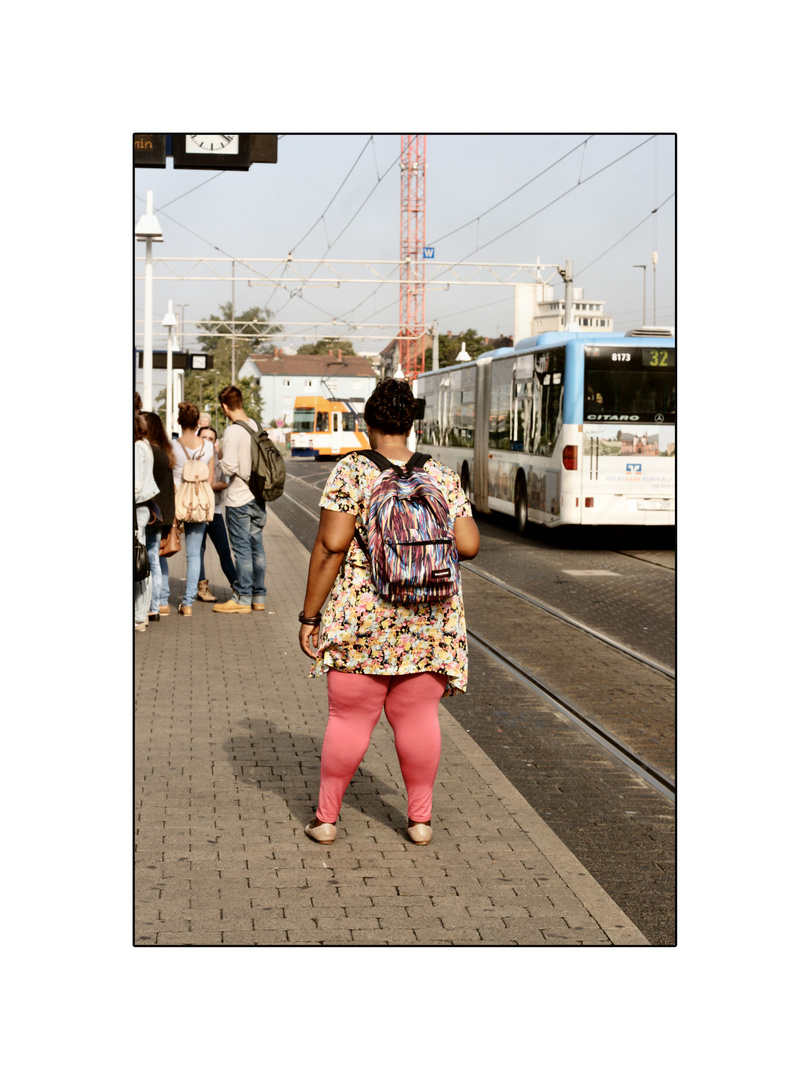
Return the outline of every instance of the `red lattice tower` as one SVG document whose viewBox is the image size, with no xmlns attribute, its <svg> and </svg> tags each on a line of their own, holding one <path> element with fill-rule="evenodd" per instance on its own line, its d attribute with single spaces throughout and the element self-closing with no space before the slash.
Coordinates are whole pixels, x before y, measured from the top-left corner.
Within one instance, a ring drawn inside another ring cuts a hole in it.
<svg viewBox="0 0 810 1080">
<path fill-rule="evenodd" d="M 425 370 L 425 318 L 424 309 L 425 269 L 423 255 L 425 240 L 425 201 L 426 135 L 401 135 L 401 274 L 400 297 L 400 363 L 405 377 L 411 379 L 418 373 Z"/>
</svg>

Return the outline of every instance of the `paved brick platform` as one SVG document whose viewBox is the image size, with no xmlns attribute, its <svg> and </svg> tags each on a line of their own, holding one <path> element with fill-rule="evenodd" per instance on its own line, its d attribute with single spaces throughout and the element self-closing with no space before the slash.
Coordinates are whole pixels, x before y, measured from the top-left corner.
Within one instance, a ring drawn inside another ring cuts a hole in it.
<svg viewBox="0 0 810 1080">
<path fill-rule="evenodd" d="M 443 749 L 434 798 L 432 844 L 419 848 L 407 841 L 405 791 L 389 726 L 383 717 L 345 798 L 334 846 L 317 846 L 302 832 L 317 803 L 320 747 L 326 720 L 326 679 L 308 679 L 309 662 L 297 646 L 298 616 L 304 593 L 309 554 L 269 507 L 264 539 L 268 563 L 268 611 L 244 616 L 215 615 L 210 604 L 196 602 L 191 620 L 176 614 L 186 565 L 183 551 L 169 560 L 172 614 L 135 637 L 135 946 L 202 945 L 648 945 L 645 938 L 450 714 L 440 708 Z M 218 600 L 230 594 L 210 544 L 205 567 Z"/>
</svg>

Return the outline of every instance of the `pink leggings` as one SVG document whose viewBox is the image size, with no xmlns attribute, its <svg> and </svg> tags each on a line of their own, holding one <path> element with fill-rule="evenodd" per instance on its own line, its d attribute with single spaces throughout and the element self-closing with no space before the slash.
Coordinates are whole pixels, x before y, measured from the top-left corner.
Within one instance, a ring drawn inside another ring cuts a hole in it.
<svg viewBox="0 0 810 1080">
<path fill-rule="evenodd" d="M 368 747 L 372 733 L 380 718 L 383 706 L 394 733 L 396 750 L 408 794 L 408 815 L 413 821 L 426 822 L 431 819 L 433 787 L 439 766 L 441 742 L 437 708 L 447 682 L 447 675 L 429 672 L 396 676 L 360 674 L 329 669 L 327 673 L 329 711 L 322 752 L 319 801 L 316 813 L 319 820 L 332 823 L 337 820 L 344 794 Z"/>
</svg>

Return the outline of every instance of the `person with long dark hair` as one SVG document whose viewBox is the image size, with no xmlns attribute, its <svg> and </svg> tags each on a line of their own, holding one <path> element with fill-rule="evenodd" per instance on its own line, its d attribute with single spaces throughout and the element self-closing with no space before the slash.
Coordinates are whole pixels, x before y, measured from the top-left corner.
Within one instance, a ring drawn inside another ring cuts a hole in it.
<svg viewBox="0 0 810 1080">
<path fill-rule="evenodd" d="M 151 446 L 146 436 L 146 423 L 137 410 L 134 414 L 134 487 L 135 521 L 138 540 L 144 545 L 146 541 L 146 525 L 150 516 L 149 501 L 157 495 L 159 490 L 153 475 L 153 454 Z M 144 579 L 134 583 L 134 615 L 135 631 L 144 632 L 147 626 L 147 615 L 151 600 L 152 590 L 151 574 Z"/>
<path fill-rule="evenodd" d="M 169 615 L 169 585 L 167 560 L 159 554 L 161 540 L 168 535 L 174 521 L 175 505 L 175 491 L 173 477 L 173 469 L 175 462 L 172 443 L 158 414 L 144 411 L 141 415 L 146 424 L 146 433 L 153 452 L 153 475 L 159 489 L 155 499 L 161 514 L 161 520 L 150 521 L 146 528 L 146 543 L 153 585 L 148 621 L 159 621 L 161 615 Z"/>
<path fill-rule="evenodd" d="M 320 843 L 331 844 L 337 836 L 336 822 L 347 786 L 364 756 L 383 708 L 391 725 L 408 798 L 407 836 L 415 845 L 430 843 L 433 787 L 440 760 L 439 701 L 443 696 L 465 691 L 467 679 L 467 646 L 462 593 L 437 602 L 404 604 L 383 599 L 373 586 L 368 558 L 355 537 L 355 529 L 367 535 L 371 490 L 380 473 L 378 466 L 360 453 L 349 453 L 335 466 L 322 494 L 319 530 L 311 556 L 299 638 L 301 650 L 315 661 L 310 674 L 314 676 L 326 670 L 329 713 L 322 749 L 320 793 L 315 815 L 305 828 L 306 835 Z M 390 379 L 382 381 L 367 401 L 364 413 L 371 448 L 393 462 L 404 466 L 412 456 L 406 444 L 417 406 L 407 381 Z M 433 459 L 426 461 L 423 470 L 447 501 L 459 559 L 471 559 L 478 553 L 479 537 L 470 505 L 456 473 Z M 331 589 L 331 599 L 320 614 Z"/>
<path fill-rule="evenodd" d="M 173 475 L 175 488 L 179 488 L 185 463 L 192 458 L 200 460 L 209 467 L 209 484 L 214 483 L 214 452 L 212 444 L 196 434 L 200 414 L 197 406 L 189 402 L 181 402 L 178 406 L 178 417 L 182 435 L 171 443 L 174 459 Z M 180 615 L 191 617 L 193 603 L 196 597 L 200 572 L 200 555 L 207 522 L 186 522 L 183 523 L 186 553 L 186 579 L 184 593 L 178 609 Z"/>
</svg>

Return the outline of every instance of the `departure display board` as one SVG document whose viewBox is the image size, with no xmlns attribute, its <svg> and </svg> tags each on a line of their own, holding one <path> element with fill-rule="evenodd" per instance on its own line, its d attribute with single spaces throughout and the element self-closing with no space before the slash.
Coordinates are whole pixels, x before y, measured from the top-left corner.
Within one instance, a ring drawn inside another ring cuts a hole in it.
<svg viewBox="0 0 810 1080">
<path fill-rule="evenodd" d="M 658 346 L 652 347 L 626 346 L 620 345 L 586 346 L 584 351 L 587 369 L 640 370 L 653 369 L 674 370 L 676 365 L 676 349 Z"/>
</svg>

